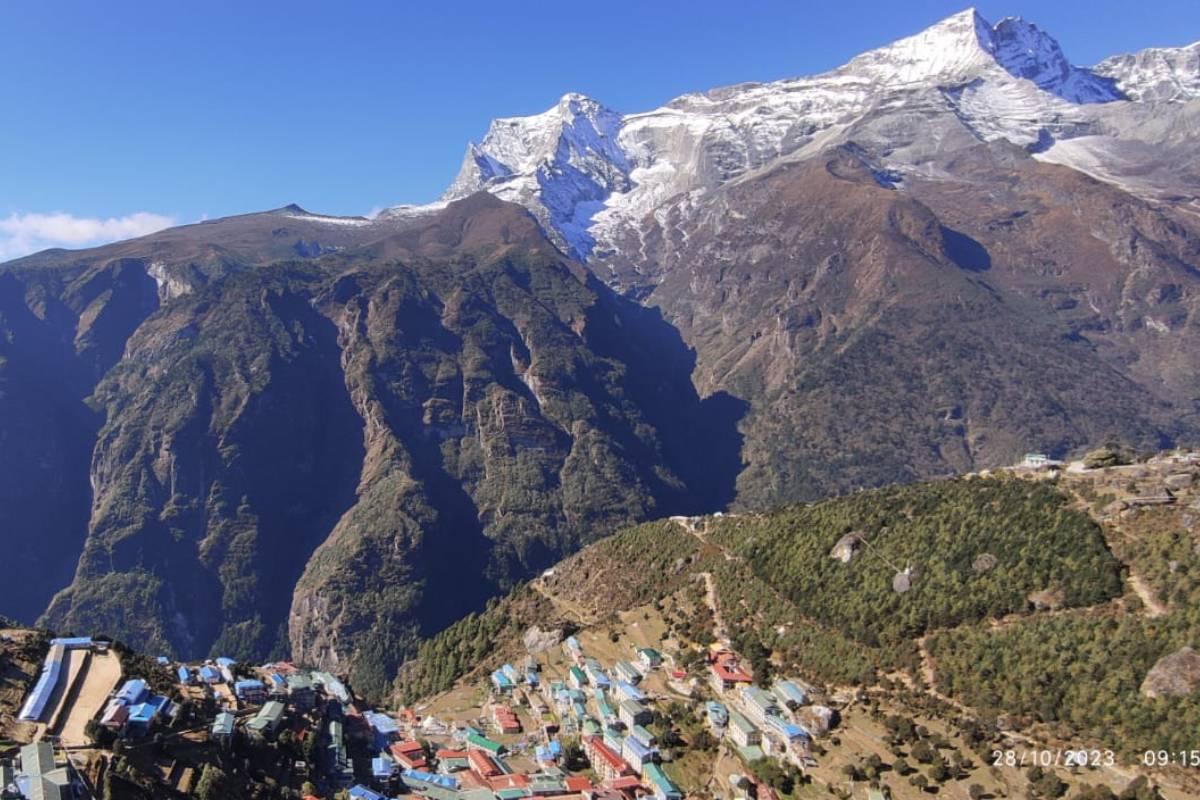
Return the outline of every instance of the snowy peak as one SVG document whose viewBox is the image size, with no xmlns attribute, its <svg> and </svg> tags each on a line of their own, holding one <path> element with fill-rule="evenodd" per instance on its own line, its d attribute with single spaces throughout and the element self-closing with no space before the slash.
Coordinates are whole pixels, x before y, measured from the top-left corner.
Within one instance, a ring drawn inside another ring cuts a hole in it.
<svg viewBox="0 0 1200 800">
<path fill-rule="evenodd" d="M 1123 97 L 1111 79 L 1096 74 L 1089 70 L 1073 66 L 1065 57 L 1058 42 L 1035 25 L 1015 16 L 1002 20 L 991 29 L 993 53 L 997 63 L 1013 76 L 1030 80 L 1041 89 L 1078 104 L 1109 102 Z"/>
<path fill-rule="evenodd" d="M 1122 98 L 1110 79 L 1071 65 L 1064 55 L 1057 41 L 1034 25 L 1019 18 L 1005 18 L 994 26 L 972 8 L 944 19 L 919 33 L 852 59 L 840 72 L 865 75 L 886 85 L 896 86 L 933 84 L 943 86 L 964 83 L 997 66 L 1014 77 L 1031 81 L 1040 89 L 1073 103 L 1106 102 Z"/>
<path fill-rule="evenodd" d="M 1092 70 L 1096 73 L 1112 79 L 1121 92 L 1131 100 L 1150 102 L 1183 102 L 1200 98 L 1200 41 L 1187 46 L 1175 48 L 1151 48 L 1134 53 L 1115 56 L 1104 60 Z"/>
<path fill-rule="evenodd" d="M 527 176 L 557 158 L 574 163 L 605 162 L 623 163 L 624 157 L 615 141 L 622 116 L 583 94 L 567 93 L 551 109 L 536 115 L 495 119 L 480 142 L 469 144 L 459 175 L 443 199 L 455 199 L 516 176 Z"/>
</svg>

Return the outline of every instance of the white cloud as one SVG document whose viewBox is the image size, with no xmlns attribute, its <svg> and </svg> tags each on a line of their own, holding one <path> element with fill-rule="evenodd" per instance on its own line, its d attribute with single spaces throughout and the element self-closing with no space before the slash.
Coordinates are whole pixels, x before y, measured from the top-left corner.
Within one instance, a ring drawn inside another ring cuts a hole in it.
<svg viewBox="0 0 1200 800">
<path fill-rule="evenodd" d="M 148 212 L 137 212 L 122 217 L 102 218 L 77 217 L 67 213 L 13 213 L 5 218 L 0 218 L 0 262 L 52 247 L 76 248 L 91 246 L 145 235 L 175 225 L 177 221 L 171 217 Z"/>
</svg>

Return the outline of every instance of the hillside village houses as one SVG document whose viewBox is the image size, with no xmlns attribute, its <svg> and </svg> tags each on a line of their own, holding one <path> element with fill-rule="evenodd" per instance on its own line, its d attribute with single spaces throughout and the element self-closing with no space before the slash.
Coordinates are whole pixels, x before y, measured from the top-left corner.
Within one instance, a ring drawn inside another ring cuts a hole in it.
<svg viewBox="0 0 1200 800">
<path fill-rule="evenodd" d="M 518 666 L 506 663 L 486 675 L 485 685 L 490 691 L 475 720 L 449 724 L 405 710 L 395 714 L 366 706 L 334 675 L 281 662 L 255 667 L 224 658 L 193 665 L 160 660 L 163 675 L 176 686 L 173 693 L 194 701 L 191 707 L 215 706 L 215 712 L 199 726 L 213 745 L 227 752 L 277 742 L 285 729 L 302 738 L 319 737 L 311 751 L 313 763 L 300 765 L 328 795 L 342 788 L 359 798 L 389 798 L 406 791 L 430 800 L 523 800 L 528 797 L 561 800 L 635 800 L 649 796 L 664 800 L 681 800 L 683 792 L 669 778 L 671 752 L 660 750 L 655 710 L 665 697 L 689 697 L 671 688 L 692 679 L 654 648 L 631 648 L 628 657 L 608 664 L 586 654 L 578 638 L 568 636 L 561 646 L 568 662 L 554 675 L 542 676 L 540 663 L 530 657 Z M 811 736 L 804 717 L 818 733 L 832 720 L 811 702 L 810 692 L 794 681 L 778 680 L 769 689 L 755 686 L 734 651 L 725 646 L 711 648 L 705 668 L 716 698 L 701 706 L 715 735 L 727 738 L 745 762 L 768 755 L 805 765 Z M 150 689 L 163 684 L 161 678 L 130 677 L 120 683 L 104 706 L 99 722 L 116 736 L 133 739 L 149 736 L 159 726 L 171 725 L 177 710 L 175 701 Z M 32 777 L 52 783 L 65 775 L 42 750 L 32 751 L 16 764 L 0 763 L 0 776 L 8 781 Z M 595 778 L 568 774 L 563 761 L 567 743 L 579 743 Z"/>
</svg>

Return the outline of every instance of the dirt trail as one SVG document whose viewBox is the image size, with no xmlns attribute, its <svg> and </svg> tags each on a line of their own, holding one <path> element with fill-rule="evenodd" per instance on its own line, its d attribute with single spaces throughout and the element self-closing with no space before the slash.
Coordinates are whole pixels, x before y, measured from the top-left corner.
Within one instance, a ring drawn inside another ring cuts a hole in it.
<svg viewBox="0 0 1200 800">
<path fill-rule="evenodd" d="M 1140 575 L 1134 573 L 1131 568 L 1129 575 L 1129 585 L 1138 596 L 1143 603 L 1147 617 L 1152 618 L 1160 617 L 1168 613 L 1168 609 L 1158 598 L 1154 591 L 1145 582 Z"/>
</svg>

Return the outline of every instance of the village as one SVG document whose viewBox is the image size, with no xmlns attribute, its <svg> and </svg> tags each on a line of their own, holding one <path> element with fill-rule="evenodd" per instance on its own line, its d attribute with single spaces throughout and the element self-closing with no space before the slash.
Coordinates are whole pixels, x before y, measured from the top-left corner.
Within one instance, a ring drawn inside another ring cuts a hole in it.
<svg viewBox="0 0 1200 800">
<path fill-rule="evenodd" d="M 661 724 L 663 705 L 684 703 L 703 719 L 713 741 L 725 739 L 746 766 L 768 757 L 802 770 L 813 763 L 811 744 L 836 722 L 836 712 L 812 701 L 813 689 L 797 681 L 781 680 L 760 689 L 727 644 L 710 647 L 702 673 L 681 669 L 655 647 L 630 644 L 622 657 L 610 650 L 606 661 L 589 654 L 574 635 L 555 644 L 497 669 L 477 685 L 465 686 L 449 706 L 388 712 L 365 705 L 337 676 L 280 662 L 254 667 L 224 657 L 191 664 L 158 657 L 146 677 L 113 676 L 107 642 L 82 638 L 53 640 L 38 680 L 23 705 L 20 720 L 34 726 L 34 742 L 0 764 L 0 797 L 31 800 L 71 800 L 101 796 L 102 777 L 85 767 L 87 756 L 108 752 L 139 761 L 169 791 L 190 796 L 197 788 L 201 770 L 187 765 L 186 751 L 202 748 L 254 769 L 264 748 L 289 748 L 282 772 L 274 767 L 271 780 L 305 790 L 304 796 L 374 800 L 408 793 L 436 800 L 516 800 L 527 797 L 578 798 L 582 800 L 682 800 L 685 794 L 669 774 L 680 746 Z M 743 772 L 732 776 L 728 790 L 733 796 L 773 797 L 771 789 Z M 98 659 L 105 659 L 106 669 L 93 670 Z"/>
</svg>

